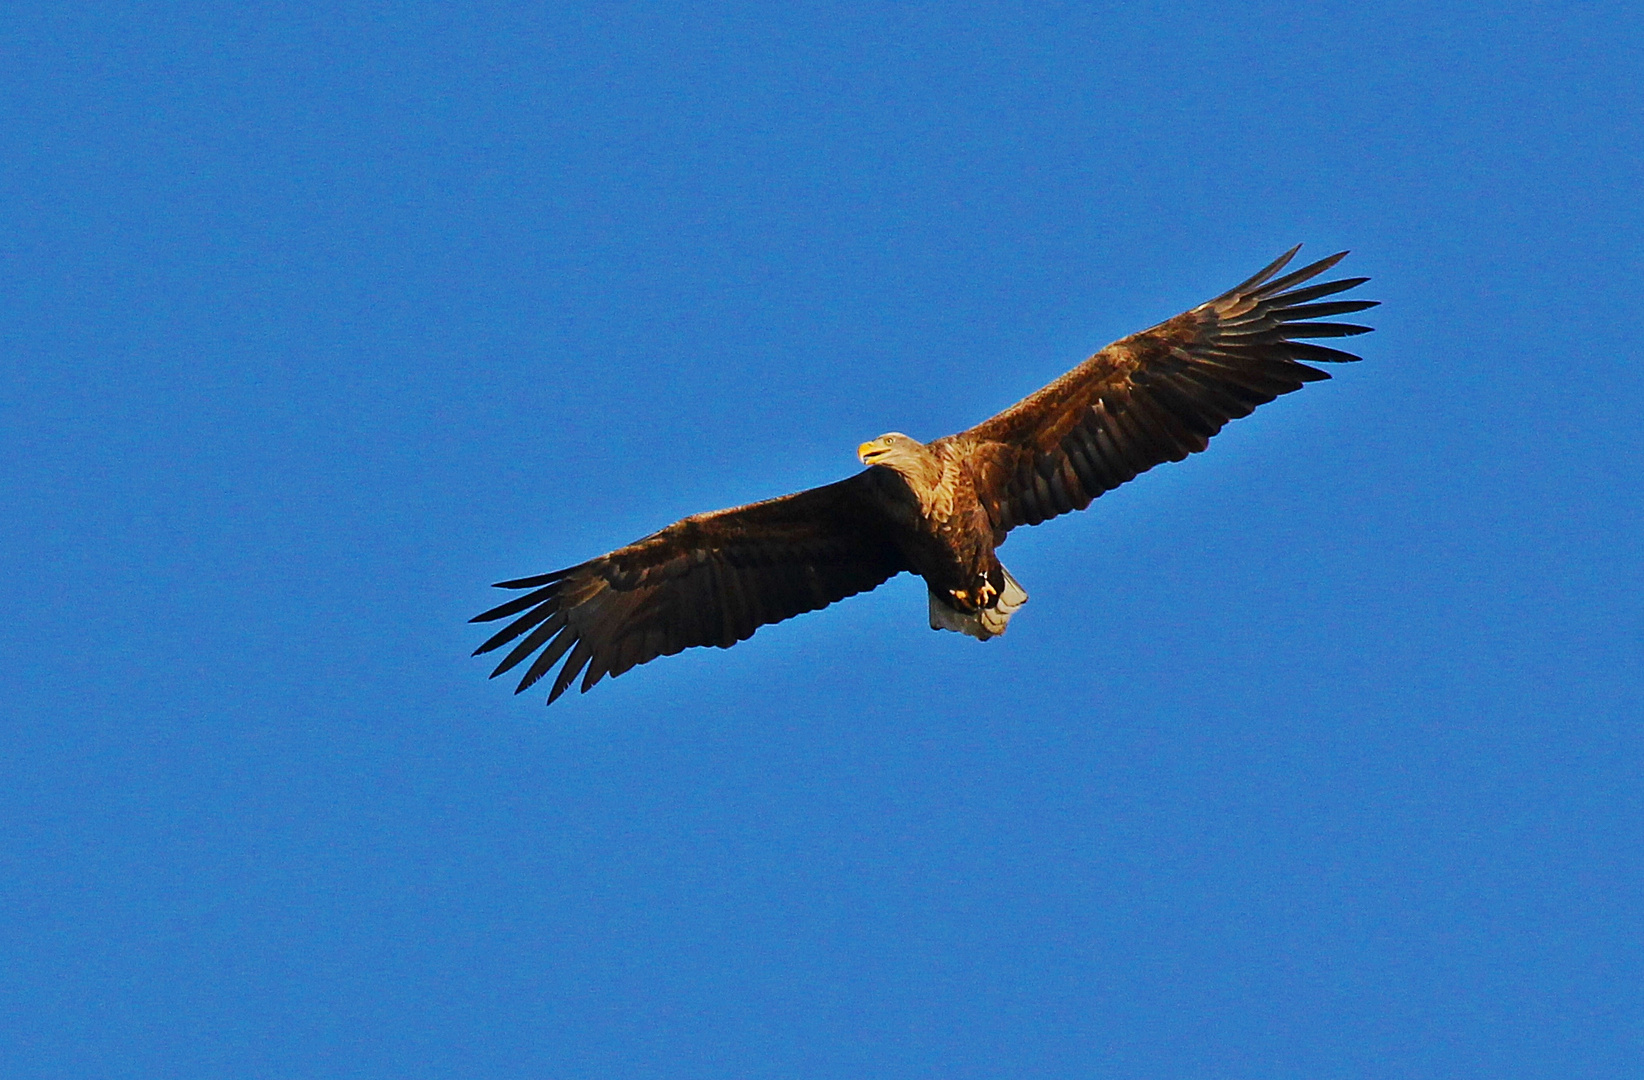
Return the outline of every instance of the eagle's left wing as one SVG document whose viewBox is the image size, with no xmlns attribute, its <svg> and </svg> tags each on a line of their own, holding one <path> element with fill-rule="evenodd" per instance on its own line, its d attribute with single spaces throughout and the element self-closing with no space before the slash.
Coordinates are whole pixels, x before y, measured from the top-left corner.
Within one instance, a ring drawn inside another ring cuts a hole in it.
<svg viewBox="0 0 1644 1080">
<path fill-rule="evenodd" d="M 965 449 L 983 501 L 999 534 L 1086 507 L 1094 498 L 1162 462 L 1178 460 L 1203 449 L 1225 423 L 1309 382 L 1330 377 L 1304 362 L 1356 361 L 1358 356 L 1302 340 L 1351 336 L 1369 331 L 1370 327 L 1317 320 L 1370 308 L 1377 302 L 1360 300 L 1317 301 L 1360 285 L 1368 278 L 1349 278 L 1296 288 L 1332 267 L 1346 255 L 1346 251 L 1275 278 L 1299 249 L 1292 249 L 1252 278 L 1224 294 L 1152 328 L 1117 341 L 1048 386 L 978 426 L 948 438 Z"/>
</svg>

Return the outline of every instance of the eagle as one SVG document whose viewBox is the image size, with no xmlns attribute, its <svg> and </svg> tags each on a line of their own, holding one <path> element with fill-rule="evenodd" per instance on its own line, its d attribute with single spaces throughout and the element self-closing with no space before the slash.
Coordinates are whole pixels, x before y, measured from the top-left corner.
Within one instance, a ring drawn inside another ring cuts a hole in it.
<svg viewBox="0 0 1644 1080">
<path fill-rule="evenodd" d="M 1375 306 L 1374 300 L 1327 298 L 1364 284 L 1364 276 L 1306 284 L 1340 262 L 1345 251 L 1284 274 L 1300 244 L 1236 287 L 1165 322 L 1112 343 L 1049 385 L 975 427 L 925 443 L 893 431 L 857 447 L 864 470 L 838 482 L 774 499 L 685 518 L 651 535 L 575 566 L 496 584 L 523 593 L 475 617 L 472 622 L 510 620 L 473 655 L 512 646 L 491 674 L 494 678 L 529 660 L 515 693 L 537 684 L 563 658 L 546 700 L 552 704 L 581 674 L 581 692 L 651 660 L 697 646 L 731 647 L 757 630 L 868 590 L 905 571 L 920 575 L 928 586 L 930 625 L 985 641 L 1001 634 L 1029 596 L 996 555 L 1011 530 L 1085 508 L 1097 497 L 1161 463 L 1202 451 L 1226 423 L 1328 374 L 1308 364 L 1356 361 L 1361 357 L 1313 342 L 1361 334 L 1372 328 L 1329 319 Z"/>
</svg>

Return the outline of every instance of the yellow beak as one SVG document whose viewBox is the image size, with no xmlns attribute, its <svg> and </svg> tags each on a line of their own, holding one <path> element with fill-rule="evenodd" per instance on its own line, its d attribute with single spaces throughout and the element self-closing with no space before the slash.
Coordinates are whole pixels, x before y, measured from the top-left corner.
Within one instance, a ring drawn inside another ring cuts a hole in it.
<svg viewBox="0 0 1644 1080">
<path fill-rule="evenodd" d="M 871 454 L 880 449 L 876 442 L 866 442 L 859 445 L 858 450 L 858 456 L 860 461 L 865 464 L 869 464 L 868 458 Z"/>
</svg>

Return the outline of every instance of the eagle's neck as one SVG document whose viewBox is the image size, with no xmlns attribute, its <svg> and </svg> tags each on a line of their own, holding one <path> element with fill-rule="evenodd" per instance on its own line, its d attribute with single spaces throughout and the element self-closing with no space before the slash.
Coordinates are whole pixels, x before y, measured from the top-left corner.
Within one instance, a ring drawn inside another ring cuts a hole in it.
<svg viewBox="0 0 1644 1080">
<path fill-rule="evenodd" d="M 895 455 L 882 459 L 880 463 L 892 469 L 898 473 L 918 500 L 921 514 L 927 520 L 944 521 L 953 514 L 953 488 L 957 465 L 944 455 L 939 455 L 926 446 L 915 444 L 910 446 L 900 447 Z"/>
</svg>

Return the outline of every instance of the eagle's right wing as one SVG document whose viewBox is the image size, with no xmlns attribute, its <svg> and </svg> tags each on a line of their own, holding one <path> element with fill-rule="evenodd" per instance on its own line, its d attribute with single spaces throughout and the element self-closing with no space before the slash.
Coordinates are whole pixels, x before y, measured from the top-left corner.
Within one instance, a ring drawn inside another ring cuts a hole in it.
<svg viewBox="0 0 1644 1080">
<path fill-rule="evenodd" d="M 637 665 L 696 646 L 728 647 L 752 635 L 756 629 L 874 588 L 907 567 L 877 496 L 876 482 L 868 470 L 839 482 L 768 501 L 686 518 L 644 539 L 568 569 L 500 583 L 497 587 L 533 590 L 475 617 L 475 622 L 515 618 L 475 651 L 478 656 L 522 637 L 491 675 L 501 675 L 541 649 L 522 677 L 516 692 L 526 690 L 566 656 L 547 698 L 551 704 L 587 666 L 580 690 L 585 692 L 606 675 L 618 676 Z"/>
</svg>

